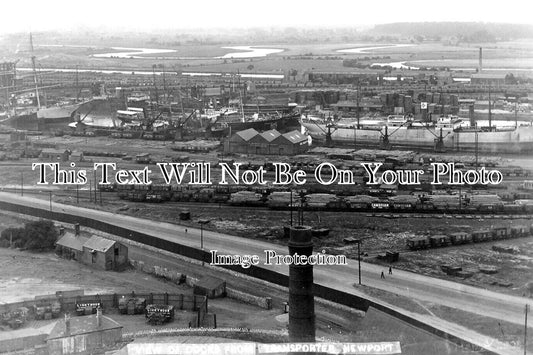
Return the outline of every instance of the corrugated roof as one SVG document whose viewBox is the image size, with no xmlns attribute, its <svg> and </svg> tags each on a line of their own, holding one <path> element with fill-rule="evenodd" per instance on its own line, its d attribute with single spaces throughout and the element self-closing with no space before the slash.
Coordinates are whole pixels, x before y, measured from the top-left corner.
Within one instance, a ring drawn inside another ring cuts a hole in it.
<svg viewBox="0 0 533 355">
<path fill-rule="evenodd" d="M 101 315 L 101 326 L 97 327 L 97 322 L 96 315 L 88 315 L 90 316 L 74 317 L 70 318 L 70 329 L 69 333 L 66 333 L 65 321 L 61 320 L 57 322 L 47 339 L 48 340 L 61 338 L 90 333 L 96 331 L 102 331 L 120 328 L 124 327 L 112 319 L 108 317 Z"/>
<path fill-rule="evenodd" d="M 244 141 L 248 141 L 254 137 L 259 134 L 259 132 L 252 128 L 250 128 L 245 130 L 237 132 L 236 135 L 237 135 L 243 139 Z"/>
<path fill-rule="evenodd" d="M 299 143 L 303 141 L 307 141 L 308 140 L 307 136 L 306 136 L 302 134 L 297 130 L 295 130 L 281 135 L 288 140 L 293 143 Z"/>
<path fill-rule="evenodd" d="M 277 137 L 281 136 L 281 133 L 274 129 L 272 130 L 266 131 L 260 134 L 266 141 L 270 142 L 277 138 Z"/>
<path fill-rule="evenodd" d="M 112 240 L 97 236 L 93 236 L 82 246 L 89 249 L 102 252 L 106 252 L 108 250 L 112 247 L 113 247 L 116 242 Z"/>
<path fill-rule="evenodd" d="M 67 233 L 59 239 L 56 243 L 58 245 L 72 249 L 79 250 L 77 251 L 82 251 L 83 249 L 83 244 L 84 244 L 88 241 L 88 237 L 79 236 L 75 236 L 75 235 L 71 233 Z"/>
</svg>

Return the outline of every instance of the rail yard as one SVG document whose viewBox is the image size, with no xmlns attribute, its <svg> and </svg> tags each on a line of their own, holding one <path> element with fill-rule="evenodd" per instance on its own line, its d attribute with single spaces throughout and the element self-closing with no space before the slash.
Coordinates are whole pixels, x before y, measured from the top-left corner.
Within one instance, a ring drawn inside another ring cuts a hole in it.
<svg viewBox="0 0 533 355">
<path fill-rule="evenodd" d="M 401 339 L 403 353 L 469 354 L 478 351 L 512 354 L 525 349 L 532 336 L 522 334 L 523 305 L 533 298 L 533 82 L 531 39 L 464 42 L 452 38 L 404 37 L 390 41 L 378 36 L 363 40 L 340 31 L 323 43 L 301 43 L 280 33 L 280 43 L 241 47 L 241 40 L 212 34 L 215 42 L 190 41 L 177 44 L 164 34 L 159 40 L 142 35 L 129 39 L 137 48 L 124 48 L 117 38 L 103 36 L 97 44 L 72 45 L 61 35 L 33 34 L 0 36 L 0 47 L 5 53 L 0 66 L 0 260 L 9 262 L 0 292 L 0 351 L 24 351 L 9 342 L 11 336 L 32 337 L 46 329 L 47 338 L 39 339 L 28 353 L 55 353 L 76 335 L 78 324 L 94 322 L 102 343 L 96 351 L 121 348 L 154 338 L 191 336 L 235 339 L 270 343 L 314 341 L 313 331 L 321 342 L 364 342 Z M 253 256 L 268 250 L 283 256 L 289 252 L 344 258 L 346 265 L 315 266 L 314 286 L 312 268 L 257 263 L 220 268 L 209 264 L 208 255 Z M 53 248 L 41 251 L 30 242 L 41 218 L 53 220 Z M 306 291 L 295 292 L 295 281 Z"/>
</svg>

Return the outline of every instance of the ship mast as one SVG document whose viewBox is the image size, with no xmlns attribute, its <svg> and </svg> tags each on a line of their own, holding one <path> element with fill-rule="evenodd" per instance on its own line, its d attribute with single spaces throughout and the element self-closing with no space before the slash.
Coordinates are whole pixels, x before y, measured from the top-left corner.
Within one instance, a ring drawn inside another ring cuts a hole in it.
<svg viewBox="0 0 533 355">
<path fill-rule="evenodd" d="M 35 61 L 36 57 L 33 54 L 34 49 L 33 44 L 32 35 L 30 32 L 30 45 L 32 56 L 31 55 L 32 67 L 34 76 L 35 92 L 36 97 L 37 101 L 37 105 L 39 109 L 41 108 L 39 95 L 37 77 L 36 66 Z"/>
<path fill-rule="evenodd" d="M 489 123 L 489 129 L 491 132 L 492 128 L 492 118 L 491 105 L 492 107 L 491 100 L 491 86 L 489 85 L 489 116 L 488 115 Z"/>
</svg>

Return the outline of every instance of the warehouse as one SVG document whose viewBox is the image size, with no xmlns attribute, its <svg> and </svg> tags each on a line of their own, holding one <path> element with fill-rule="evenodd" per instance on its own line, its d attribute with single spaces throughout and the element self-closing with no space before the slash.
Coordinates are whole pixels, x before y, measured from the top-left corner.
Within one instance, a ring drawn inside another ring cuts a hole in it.
<svg viewBox="0 0 533 355">
<path fill-rule="evenodd" d="M 271 130 L 260 133 L 253 128 L 242 131 L 240 131 L 231 136 L 224 144 L 224 149 L 226 153 L 254 154 L 271 155 L 292 155 L 304 153 L 308 150 L 308 137 L 302 134 L 297 130 L 282 134 L 276 130 Z"/>
<path fill-rule="evenodd" d="M 476 74 L 472 74 L 471 79 L 471 84 L 476 85 L 490 85 L 496 87 L 502 86 L 505 85 L 505 81 L 506 75 L 504 74 L 495 74 L 483 73 L 480 73 Z"/>
</svg>

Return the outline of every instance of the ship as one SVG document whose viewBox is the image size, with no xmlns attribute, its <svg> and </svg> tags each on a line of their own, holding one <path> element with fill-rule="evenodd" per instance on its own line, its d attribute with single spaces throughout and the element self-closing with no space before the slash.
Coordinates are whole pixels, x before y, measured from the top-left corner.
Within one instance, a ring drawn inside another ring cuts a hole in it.
<svg viewBox="0 0 533 355">
<path fill-rule="evenodd" d="M 403 149 L 422 150 L 478 152 L 489 153 L 524 153 L 533 152 L 533 125 L 500 127 L 490 125 L 486 127 L 473 127 L 457 116 L 441 117 L 435 122 L 427 122 L 417 121 L 407 116 L 396 116 L 392 115 L 385 118 L 368 120 L 343 119 L 337 120 L 302 115 L 300 122 L 307 133 L 315 143 L 324 143 L 328 145 L 346 145 L 358 147 L 373 146 L 378 146 L 386 148 L 393 147 Z"/>
<path fill-rule="evenodd" d="M 261 114 L 255 113 L 252 115 L 246 116 L 237 114 L 229 115 L 221 115 L 210 123 L 206 129 L 209 136 L 214 137 L 224 137 L 236 132 L 252 128 L 258 131 L 265 131 L 275 129 L 281 132 L 287 132 L 295 129 L 299 129 L 300 125 L 300 114 L 295 112 L 285 114 L 276 113 L 266 114 Z"/>
</svg>

